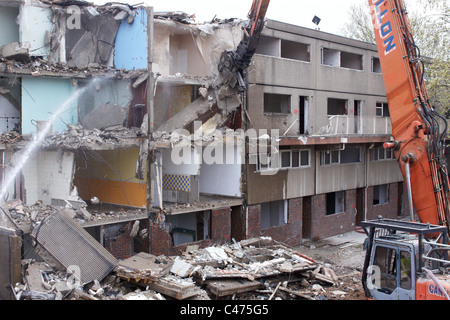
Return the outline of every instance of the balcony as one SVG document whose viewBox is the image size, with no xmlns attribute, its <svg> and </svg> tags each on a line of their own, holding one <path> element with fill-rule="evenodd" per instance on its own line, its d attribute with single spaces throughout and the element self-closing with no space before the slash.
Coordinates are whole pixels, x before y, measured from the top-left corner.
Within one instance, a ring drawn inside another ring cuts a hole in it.
<svg viewBox="0 0 450 320">
<path fill-rule="evenodd" d="M 322 127 L 315 133 L 310 136 L 329 136 L 373 135 L 379 136 L 380 135 L 391 135 L 392 131 L 391 122 L 389 117 L 365 116 L 336 115 L 328 116 L 328 123 L 326 126 Z"/>
</svg>

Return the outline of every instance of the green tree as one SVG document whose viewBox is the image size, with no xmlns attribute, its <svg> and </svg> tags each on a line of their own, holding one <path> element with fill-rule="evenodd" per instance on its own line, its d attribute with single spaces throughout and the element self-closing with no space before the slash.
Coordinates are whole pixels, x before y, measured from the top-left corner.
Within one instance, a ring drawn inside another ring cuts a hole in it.
<svg viewBox="0 0 450 320">
<path fill-rule="evenodd" d="M 450 113 L 450 41 L 450 21 L 449 0 L 405 0 L 413 36 L 416 44 L 419 48 L 423 57 L 428 58 L 425 68 L 426 81 L 429 97 L 435 107 L 439 108 L 442 113 Z M 367 42 L 375 43 L 375 39 L 372 21 L 370 15 L 370 9 L 368 3 L 364 1 L 365 3 L 356 4 L 351 7 L 348 12 L 348 21 L 342 28 L 341 33 L 345 36 Z"/>
</svg>

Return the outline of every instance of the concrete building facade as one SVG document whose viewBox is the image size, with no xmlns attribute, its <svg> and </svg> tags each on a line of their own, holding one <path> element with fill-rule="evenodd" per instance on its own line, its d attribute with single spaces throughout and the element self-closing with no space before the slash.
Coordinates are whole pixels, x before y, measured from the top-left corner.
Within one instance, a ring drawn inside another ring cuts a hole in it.
<svg viewBox="0 0 450 320">
<path fill-rule="evenodd" d="M 247 104 L 248 118 L 247 125 L 257 129 L 277 130 L 280 134 L 278 155 L 273 158 L 276 163 L 272 169 L 258 165 L 246 164 L 246 199 L 249 214 L 259 216 L 261 228 L 252 232 L 273 236 L 281 241 L 291 240 L 298 243 L 300 239 L 322 238 L 354 230 L 362 220 L 374 218 L 379 214 L 392 218 L 402 214 L 404 197 L 402 178 L 396 161 L 390 151 L 383 148 L 383 143 L 390 140 L 391 128 L 377 50 L 375 45 L 275 21 L 267 21 L 248 79 L 249 83 Z M 269 174 L 275 168 L 276 173 Z"/>
</svg>

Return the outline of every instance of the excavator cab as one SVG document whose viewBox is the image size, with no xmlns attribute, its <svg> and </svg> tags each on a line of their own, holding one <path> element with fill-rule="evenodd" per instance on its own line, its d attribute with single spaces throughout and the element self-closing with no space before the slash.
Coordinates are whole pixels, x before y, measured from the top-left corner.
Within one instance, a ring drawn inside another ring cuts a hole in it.
<svg viewBox="0 0 450 320">
<path fill-rule="evenodd" d="M 415 249 L 413 244 L 404 243 L 400 243 L 396 240 L 382 239 L 376 239 L 373 244 L 370 260 L 371 262 L 369 276 L 366 283 L 371 296 L 377 300 L 411 300 L 415 299 L 415 271 L 415 259 L 411 258 L 415 256 Z"/>
<path fill-rule="evenodd" d="M 424 273 L 423 268 L 429 266 L 437 260 L 441 262 L 446 261 L 447 256 L 437 259 L 430 256 L 435 246 L 440 243 L 447 244 L 447 228 L 434 225 L 385 219 L 380 219 L 371 221 L 362 222 L 362 226 L 368 237 L 365 243 L 366 255 L 363 273 L 363 285 L 367 297 L 376 300 L 415 300 L 417 296 L 417 280 Z M 439 240 L 435 239 L 437 233 Z"/>
</svg>

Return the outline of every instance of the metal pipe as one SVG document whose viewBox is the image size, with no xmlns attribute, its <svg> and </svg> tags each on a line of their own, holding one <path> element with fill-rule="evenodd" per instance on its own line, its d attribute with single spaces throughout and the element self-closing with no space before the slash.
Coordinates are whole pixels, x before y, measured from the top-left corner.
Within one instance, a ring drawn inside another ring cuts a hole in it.
<svg viewBox="0 0 450 320">
<path fill-rule="evenodd" d="M 410 217 L 411 221 L 415 221 L 414 214 L 412 198 L 412 193 L 410 177 L 410 166 L 409 162 L 405 162 L 406 179 L 408 192 L 408 199 L 409 203 Z"/>
<path fill-rule="evenodd" d="M 435 283 L 441 291 L 443 295 L 448 299 L 446 300 L 450 300 L 450 298 L 447 292 L 440 282 L 439 281 L 434 275 L 431 271 L 425 268 L 422 268 Z"/>
</svg>

